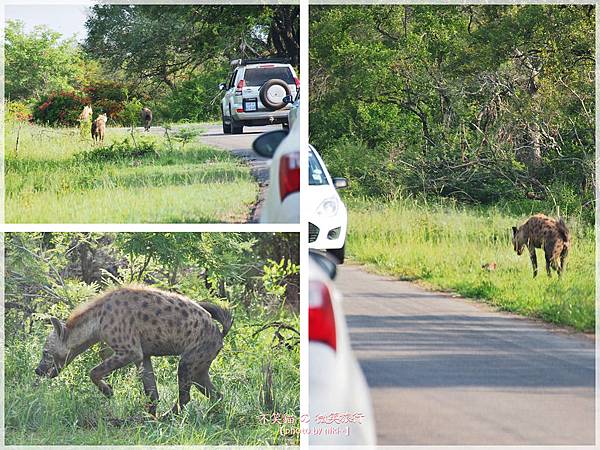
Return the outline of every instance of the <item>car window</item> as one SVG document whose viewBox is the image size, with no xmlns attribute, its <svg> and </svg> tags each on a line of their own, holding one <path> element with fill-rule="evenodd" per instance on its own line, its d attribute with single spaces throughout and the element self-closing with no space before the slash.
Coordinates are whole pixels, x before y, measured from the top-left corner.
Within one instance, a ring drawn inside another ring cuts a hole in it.
<svg viewBox="0 0 600 450">
<path fill-rule="evenodd" d="M 269 68 L 246 68 L 244 79 L 247 86 L 261 86 L 270 79 L 280 79 L 284 81 L 288 84 L 294 84 L 295 82 L 291 70 L 287 67 L 273 67 Z"/>
<path fill-rule="evenodd" d="M 229 81 L 228 88 L 230 88 L 234 86 L 235 81 L 237 73 L 237 70 L 235 70 L 232 74 L 232 75 Z"/>
<path fill-rule="evenodd" d="M 317 158 L 315 156 L 311 150 L 309 153 L 309 185 L 325 185 L 329 184 L 327 178 L 323 169 Z"/>
</svg>

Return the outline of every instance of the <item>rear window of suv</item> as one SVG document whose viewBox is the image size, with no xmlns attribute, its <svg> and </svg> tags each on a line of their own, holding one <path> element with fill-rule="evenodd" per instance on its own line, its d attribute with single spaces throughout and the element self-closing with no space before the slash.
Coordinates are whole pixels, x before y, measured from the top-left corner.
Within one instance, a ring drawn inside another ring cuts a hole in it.
<svg viewBox="0 0 600 450">
<path fill-rule="evenodd" d="M 280 79 L 284 81 L 288 84 L 294 84 L 295 82 L 291 70 L 287 67 L 271 67 L 269 68 L 247 68 L 245 71 L 244 78 L 246 86 L 261 86 L 266 82 L 272 79 Z"/>
</svg>

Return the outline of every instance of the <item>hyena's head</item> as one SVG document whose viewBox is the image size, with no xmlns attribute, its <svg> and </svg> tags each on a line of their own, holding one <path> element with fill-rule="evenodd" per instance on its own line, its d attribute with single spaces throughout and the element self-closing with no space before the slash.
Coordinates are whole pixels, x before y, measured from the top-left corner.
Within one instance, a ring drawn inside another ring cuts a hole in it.
<svg viewBox="0 0 600 450">
<path fill-rule="evenodd" d="M 64 323 L 52 316 L 51 321 L 53 329 L 47 338 L 42 352 L 42 356 L 40 362 L 34 372 L 39 376 L 45 376 L 52 378 L 57 376 L 66 364 L 69 352 L 66 343 L 68 331 Z"/>
<path fill-rule="evenodd" d="M 523 252 L 526 243 L 525 240 L 524 232 L 518 228 L 514 226 L 512 228 L 513 235 L 512 240 L 513 247 L 517 254 L 517 255 L 521 255 Z"/>
</svg>

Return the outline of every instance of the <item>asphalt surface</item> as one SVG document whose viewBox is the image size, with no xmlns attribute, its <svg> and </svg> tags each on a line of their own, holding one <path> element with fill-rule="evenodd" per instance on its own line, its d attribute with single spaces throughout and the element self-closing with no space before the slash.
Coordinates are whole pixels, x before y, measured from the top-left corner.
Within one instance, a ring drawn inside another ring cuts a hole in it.
<svg viewBox="0 0 600 450">
<path fill-rule="evenodd" d="M 379 445 L 589 445 L 594 444 L 595 417 L 594 392 L 595 373 L 594 342 L 590 337 L 565 331 L 539 322 L 495 311 L 480 303 L 422 289 L 414 284 L 368 273 L 357 266 L 339 266 L 336 283 L 344 295 L 344 306 L 353 348 L 369 384 L 374 407 Z"/>
<path fill-rule="evenodd" d="M 209 146 L 229 151 L 241 158 L 250 166 L 252 174 L 259 185 L 259 193 L 257 201 L 250 212 L 248 219 L 249 222 L 259 222 L 261 208 L 264 202 L 267 187 L 269 183 L 269 160 L 258 155 L 252 150 L 252 143 L 260 134 L 270 131 L 281 129 L 281 125 L 272 125 L 257 127 L 244 127 L 244 134 L 234 135 L 231 134 L 227 135 L 223 133 L 221 124 L 208 123 L 194 124 L 198 125 L 205 129 L 205 132 L 198 137 L 199 141 Z M 162 126 L 152 126 L 149 133 L 163 136 L 165 131 Z M 170 133 L 175 134 L 179 128 L 187 126 L 185 125 L 173 125 Z M 136 130 L 143 134 L 143 127 L 138 127 Z"/>
</svg>

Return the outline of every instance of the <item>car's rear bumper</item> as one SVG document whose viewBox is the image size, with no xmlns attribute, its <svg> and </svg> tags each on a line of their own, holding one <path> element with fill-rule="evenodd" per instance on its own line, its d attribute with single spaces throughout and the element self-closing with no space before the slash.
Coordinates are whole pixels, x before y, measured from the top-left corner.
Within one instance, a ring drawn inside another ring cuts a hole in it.
<svg viewBox="0 0 600 450">
<path fill-rule="evenodd" d="M 271 191 L 274 187 L 270 186 L 265 202 L 260 213 L 260 223 L 282 223 L 295 224 L 299 223 L 300 193 L 297 192 L 287 195 L 281 203 L 278 198 L 279 193 L 275 191 Z"/>
<path fill-rule="evenodd" d="M 263 125 L 287 123 L 288 121 L 288 109 L 282 109 L 282 110 L 266 112 L 259 111 L 250 113 L 246 112 L 232 112 L 233 119 L 247 126 L 259 126 Z"/>
</svg>

